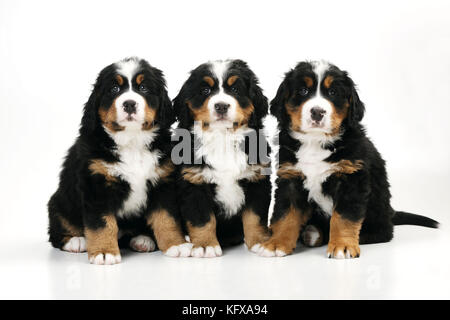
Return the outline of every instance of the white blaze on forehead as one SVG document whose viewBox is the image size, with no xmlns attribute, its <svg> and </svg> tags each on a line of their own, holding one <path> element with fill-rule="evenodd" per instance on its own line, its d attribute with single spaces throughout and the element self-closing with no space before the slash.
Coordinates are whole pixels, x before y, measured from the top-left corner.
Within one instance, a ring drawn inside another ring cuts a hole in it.
<svg viewBox="0 0 450 320">
<path fill-rule="evenodd" d="M 314 72 L 317 76 L 319 86 L 321 82 L 323 77 L 323 76 L 328 69 L 329 69 L 330 65 L 329 63 L 323 60 L 318 60 L 320 61 L 315 61 L 311 62 L 312 67 Z M 318 92 L 320 91 L 318 87 Z"/>
<path fill-rule="evenodd" d="M 216 60 L 218 61 L 209 62 L 210 70 L 218 82 L 218 91 L 211 95 L 208 104 L 208 109 L 212 120 L 216 118 L 215 114 L 215 107 L 214 107 L 216 103 L 225 103 L 230 105 L 227 115 L 229 120 L 232 122 L 235 120 L 237 113 L 237 103 L 236 99 L 232 96 L 224 92 L 224 88 L 223 87 L 226 75 L 230 65 L 231 60 Z"/>
<path fill-rule="evenodd" d="M 321 132 L 326 131 L 331 132 L 331 114 L 333 110 L 331 103 L 326 99 L 322 95 L 320 91 L 320 85 L 323 79 L 324 75 L 330 67 L 329 63 L 323 60 L 311 62 L 313 70 L 317 77 L 317 86 L 316 90 L 315 95 L 305 102 L 302 109 L 302 129 L 308 131 L 314 131 Z M 324 126 L 321 128 L 311 128 L 311 108 L 318 107 L 326 111 L 325 112 L 322 122 Z"/>
<path fill-rule="evenodd" d="M 120 74 L 127 78 L 131 89 L 131 83 L 132 79 L 136 72 L 139 65 L 139 59 L 134 57 L 133 58 L 125 59 L 120 61 L 116 63 L 117 71 Z"/>
<path fill-rule="evenodd" d="M 145 120 L 145 108 L 146 102 L 144 98 L 139 94 L 132 90 L 132 80 L 138 70 L 140 64 L 140 60 L 134 57 L 132 58 L 125 59 L 116 63 L 117 73 L 123 76 L 127 79 L 129 85 L 126 91 L 121 92 L 121 93 L 117 98 L 115 104 L 116 104 L 117 120 L 118 123 L 125 126 L 129 128 L 141 129 L 141 125 Z M 128 100 L 132 100 L 136 102 L 136 112 L 135 116 L 136 122 L 132 122 L 126 121 L 128 114 L 124 111 L 123 107 L 123 103 Z"/>
<path fill-rule="evenodd" d="M 229 68 L 230 62 L 232 61 L 228 60 L 217 60 L 215 61 L 209 62 L 211 72 L 215 75 L 219 82 L 219 89 L 224 89 L 222 87 L 225 75 Z"/>
</svg>

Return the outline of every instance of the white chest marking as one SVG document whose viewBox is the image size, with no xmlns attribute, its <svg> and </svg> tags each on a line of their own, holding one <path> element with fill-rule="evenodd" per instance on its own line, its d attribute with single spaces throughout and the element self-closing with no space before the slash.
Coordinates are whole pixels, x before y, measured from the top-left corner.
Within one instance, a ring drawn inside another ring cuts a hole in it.
<svg viewBox="0 0 450 320">
<path fill-rule="evenodd" d="M 308 199 L 316 202 L 325 213 L 331 216 L 333 211 L 333 202 L 331 197 L 322 193 L 322 184 L 333 172 L 333 164 L 323 161 L 331 155 L 331 151 L 323 148 L 323 141 L 315 139 L 309 139 L 305 138 L 305 135 L 293 134 L 300 138 L 302 145 L 297 152 L 296 155 L 297 161 L 296 168 L 302 172 L 305 177 L 304 186 L 309 192 Z"/>
<path fill-rule="evenodd" d="M 216 184 L 216 193 L 215 200 L 220 203 L 225 210 L 225 215 L 230 216 L 235 215 L 245 202 L 245 195 L 238 181 L 245 178 L 250 178 L 256 173 L 248 164 L 248 156 L 240 147 L 240 143 L 244 141 L 245 137 L 245 133 L 248 129 L 243 128 L 233 131 L 222 128 L 212 128 L 206 131 L 202 131 L 201 127 L 194 125 L 194 132 L 201 142 L 201 147 L 196 152 L 196 157 L 204 157 L 206 163 L 212 167 L 203 169 L 201 173 L 205 181 Z"/>
<path fill-rule="evenodd" d="M 135 139 L 117 136 L 119 134 L 129 135 L 132 133 L 121 132 L 115 133 L 114 141 L 125 141 L 128 143 L 118 145 L 117 151 L 120 161 L 114 164 L 107 165 L 108 170 L 110 175 L 119 177 L 127 182 L 130 187 L 130 192 L 128 197 L 124 202 L 122 207 L 116 215 L 121 218 L 128 216 L 139 215 L 142 209 L 146 206 L 147 198 L 147 180 L 154 185 L 158 182 L 160 175 L 156 169 L 160 155 L 159 150 L 150 152 L 147 147 L 154 139 L 155 131 L 147 132 L 138 133 Z"/>
</svg>

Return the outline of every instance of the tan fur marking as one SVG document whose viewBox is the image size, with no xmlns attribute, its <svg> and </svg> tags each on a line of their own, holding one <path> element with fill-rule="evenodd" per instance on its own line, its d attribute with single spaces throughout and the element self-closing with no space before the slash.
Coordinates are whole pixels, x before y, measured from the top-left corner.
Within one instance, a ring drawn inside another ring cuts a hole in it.
<svg viewBox="0 0 450 320">
<path fill-rule="evenodd" d="M 334 104 L 330 102 L 332 106 L 331 121 L 332 131 L 331 135 L 335 135 L 339 133 L 340 132 L 340 128 L 343 121 L 347 116 L 348 114 L 349 104 L 348 102 L 344 104 L 344 108 L 340 110 L 338 110 Z"/>
<path fill-rule="evenodd" d="M 310 215 L 310 211 L 306 212 L 302 212 L 292 206 L 291 206 L 286 214 L 281 218 L 273 224 L 272 224 L 270 228 L 272 232 L 271 238 L 266 242 L 263 245 L 264 248 L 271 251 L 281 250 L 286 254 L 292 253 L 296 247 L 297 242 L 301 229 L 308 219 Z"/>
<path fill-rule="evenodd" d="M 148 225 L 150 225 L 154 233 L 157 244 L 159 249 L 164 252 L 173 246 L 177 246 L 186 242 L 183 235 L 180 224 L 164 209 L 160 209 L 151 213 L 147 221 Z"/>
<path fill-rule="evenodd" d="M 269 239 L 269 233 L 267 227 L 261 224 L 259 216 L 255 214 L 253 210 L 245 210 L 242 215 L 243 226 L 245 243 L 246 243 L 248 249 L 250 249 L 256 244 L 261 244 Z"/>
<path fill-rule="evenodd" d="M 175 167 L 171 159 L 168 159 L 168 160 L 158 167 L 157 166 L 156 170 L 161 180 L 166 181 L 167 179 L 172 173 L 175 169 Z"/>
<path fill-rule="evenodd" d="M 203 126 L 207 126 L 209 124 L 210 120 L 210 116 L 209 111 L 207 106 L 209 101 L 210 97 L 208 97 L 201 106 L 200 108 L 195 108 L 193 107 L 191 102 L 189 101 L 186 102 L 193 115 L 195 121 L 201 121 L 203 124 Z"/>
<path fill-rule="evenodd" d="M 143 74 L 139 74 L 136 78 L 136 81 L 137 85 L 140 85 L 144 79 L 144 75 Z"/>
<path fill-rule="evenodd" d="M 79 237 L 83 236 L 83 231 L 79 228 L 73 225 L 69 222 L 64 217 L 58 216 L 58 218 L 60 222 L 61 225 L 66 232 L 68 237 L 67 241 L 70 240 L 71 237 Z"/>
<path fill-rule="evenodd" d="M 203 77 L 203 80 L 211 87 L 213 87 L 215 82 L 214 79 L 208 76 L 204 76 L 206 77 Z"/>
<path fill-rule="evenodd" d="M 357 160 L 353 162 L 349 160 L 341 160 L 336 163 L 333 164 L 333 168 L 334 172 L 338 175 L 347 174 L 352 174 L 362 169 L 363 167 L 364 162 L 361 160 Z"/>
<path fill-rule="evenodd" d="M 211 214 L 209 222 L 204 225 L 200 227 L 195 227 L 189 222 L 187 223 L 187 227 L 190 238 L 194 248 L 211 246 L 214 247 L 219 245 L 216 234 L 216 220 L 215 215 Z"/>
<path fill-rule="evenodd" d="M 355 222 L 349 220 L 342 217 L 338 212 L 334 211 L 331 218 L 330 223 L 330 239 L 328 245 L 327 253 L 333 257 L 335 257 L 341 251 L 344 255 L 347 251 L 351 257 L 359 257 L 360 253 L 359 242 L 359 235 L 362 224 L 362 220 Z"/>
<path fill-rule="evenodd" d="M 277 176 L 282 179 L 286 179 L 305 178 L 304 174 L 299 170 L 291 163 L 287 162 L 280 165 L 278 170 L 277 172 Z"/>
<path fill-rule="evenodd" d="M 302 108 L 304 104 L 303 102 L 300 106 L 293 106 L 287 103 L 285 106 L 287 112 L 291 119 L 291 129 L 295 131 L 301 131 L 302 119 Z"/>
<path fill-rule="evenodd" d="M 105 127 L 114 132 L 124 130 L 125 128 L 117 123 L 116 100 L 114 100 L 111 106 L 107 109 L 106 110 L 103 106 L 99 108 L 98 113 L 102 122 Z"/>
<path fill-rule="evenodd" d="M 142 125 L 142 130 L 148 130 L 152 129 L 154 125 L 154 121 L 156 117 L 156 113 L 155 109 L 151 108 L 146 101 L 144 109 L 145 115 L 145 120 L 143 124 Z"/>
<path fill-rule="evenodd" d="M 328 88 L 326 89 L 330 88 L 331 85 L 334 79 L 332 76 L 328 75 L 324 80 L 323 83 L 325 88 Z"/>
<path fill-rule="evenodd" d="M 307 87 L 310 88 L 313 86 L 313 79 L 310 77 L 306 77 L 308 76 L 304 77 L 304 80 Z"/>
<path fill-rule="evenodd" d="M 105 161 L 98 159 L 92 159 L 88 167 L 92 174 L 98 174 L 103 175 L 108 184 L 112 183 L 113 182 L 117 182 L 117 178 L 111 175 L 110 174 L 106 165 Z"/>
<path fill-rule="evenodd" d="M 232 86 L 236 81 L 239 77 L 236 75 L 232 75 L 234 76 L 230 76 L 227 80 L 227 82 L 228 86 Z"/>
<path fill-rule="evenodd" d="M 193 184 L 201 184 L 205 183 L 204 179 L 199 168 L 193 167 L 186 167 L 181 170 L 182 178 L 187 181 Z"/>
<path fill-rule="evenodd" d="M 121 75 L 116 75 L 116 79 L 118 84 L 121 86 L 123 85 L 124 81 Z"/>
<path fill-rule="evenodd" d="M 113 255 L 119 255 L 120 253 L 118 243 L 118 228 L 117 224 L 116 219 L 113 215 L 109 215 L 102 217 L 105 223 L 104 227 L 98 229 L 92 230 L 88 228 L 85 228 L 85 231 L 87 250 L 89 258 L 97 256 L 99 254 L 105 254 L 109 253 Z"/>
<path fill-rule="evenodd" d="M 270 168 L 270 163 L 267 164 L 253 165 L 248 166 L 250 167 L 248 168 L 255 174 L 248 178 L 247 179 L 248 181 L 253 182 L 259 181 L 267 178 L 271 176 L 269 175 L 263 174 L 263 170 Z"/>
<path fill-rule="evenodd" d="M 234 128 L 236 129 L 242 126 L 247 124 L 249 120 L 251 115 L 254 111 L 254 107 L 252 103 L 245 108 L 241 108 L 243 107 L 237 102 L 236 115 L 236 120 L 234 124 Z"/>
</svg>

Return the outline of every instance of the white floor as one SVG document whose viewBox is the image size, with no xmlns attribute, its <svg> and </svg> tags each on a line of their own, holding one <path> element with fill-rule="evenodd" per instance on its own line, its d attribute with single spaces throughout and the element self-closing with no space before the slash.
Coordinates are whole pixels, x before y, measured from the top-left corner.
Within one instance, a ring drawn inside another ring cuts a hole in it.
<svg viewBox="0 0 450 320">
<path fill-rule="evenodd" d="M 113 266 L 95 266 L 88 263 L 87 254 L 72 254 L 53 249 L 46 241 L 46 212 L 44 207 L 34 213 L 10 212 L 9 228 L 5 228 L 0 236 L 0 298 L 79 299 L 395 299 L 450 299 L 450 239 L 448 210 L 450 202 L 448 194 L 450 180 L 448 176 L 428 176 L 418 183 L 414 175 L 398 176 L 391 178 L 394 208 L 422 213 L 439 220 L 443 226 L 438 230 L 412 226 L 396 226 L 394 239 L 391 243 L 361 246 L 362 257 L 352 260 L 333 260 L 325 258 L 325 247 L 312 249 L 299 247 L 294 255 L 282 258 L 261 258 L 249 252 L 242 246 L 225 250 L 223 257 L 210 259 L 180 258 L 168 258 L 157 252 L 144 254 L 124 251 L 121 264 Z M 25 226 L 27 221 L 33 226 L 27 225 L 28 235 L 24 235 L 18 224 Z M 44 196 L 36 191 L 36 200 Z M 31 208 L 34 201 L 30 200 L 26 207 Z"/>
</svg>

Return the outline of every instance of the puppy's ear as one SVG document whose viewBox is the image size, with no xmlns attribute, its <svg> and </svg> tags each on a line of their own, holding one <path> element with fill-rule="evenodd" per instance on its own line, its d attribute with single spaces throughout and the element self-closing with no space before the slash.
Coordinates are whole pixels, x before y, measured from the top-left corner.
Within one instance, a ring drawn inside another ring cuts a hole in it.
<svg viewBox="0 0 450 320">
<path fill-rule="evenodd" d="M 271 101 L 270 106 L 270 113 L 277 118 L 278 121 L 280 122 L 283 116 L 283 112 L 287 97 L 289 96 L 289 91 L 286 77 L 280 85 L 277 91 L 275 98 Z"/>
<path fill-rule="evenodd" d="M 250 79 L 249 96 L 255 109 L 251 116 L 249 120 L 249 127 L 260 127 L 262 124 L 262 118 L 268 114 L 268 108 L 269 108 L 267 99 L 264 95 L 261 88 L 259 87 L 257 77 L 252 77 L 251 81 Z"/>
<path fill-rule="evenodd" d="M 189 109 L 186 103 L 186 83 L 185 83 L 178 94 L 173 101 L 173 108 L 176 118 L 179 122 L 179 126 L 182 128 L 187 128 L 192 120 L 192 117 L 190 116 Z"/>
<path fill-rule="evenodd" d="M 349 102 L 350 104 L 348 118 L 348 122 L 350 126 L 356 126 L 363 118 L 365 112 L 365 108 L 364 104 L 360 99 L 357 92 L 356 87 L 353 81 L 348 77 L 349 85 L 351 89 L 350 92 Z"/>
<path fill-rule="evenodd" d="M 99 102 L 100 96 L 100 76 L 97 81 L 87 102 L 84 107 L 84 112 L 82 117 L 80 129 L 79 128 L 80 135 L 88 135 L 92 134 L 95 130 L 97 123 Z"/>
<path fill-rule="evenodd" d="M 156 121 L 162 128 L 166 128 L 171 126 L 175 121 L 175 114 L 173 109 L 171 100 L 169 99 L 168 94 L 166 89 L 163 89 L 160 94 L 159 103 L 160 107 Z"/>
</svg>

